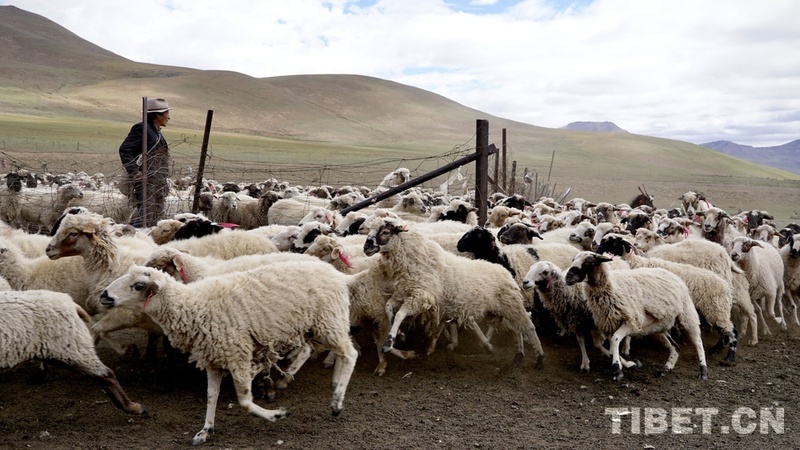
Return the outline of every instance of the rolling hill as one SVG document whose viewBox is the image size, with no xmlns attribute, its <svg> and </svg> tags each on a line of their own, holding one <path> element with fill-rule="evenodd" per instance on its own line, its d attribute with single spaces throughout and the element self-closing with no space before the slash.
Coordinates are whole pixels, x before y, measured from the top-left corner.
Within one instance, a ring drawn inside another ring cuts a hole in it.
<svg viewBox="0 0 800 450">
<path fill-rule="evenodd" d="M 115 160 L 115 147 L 130 125 L 139 120 L 142 96 L 166 96 L 174 110 L 167 134 L 171 140 L 202 132 L 208 109 L 214 111 L 213 131 L 218 154 L 226 150 L 226 142 L 249 140 L 254 150 L 240 153 L 239 159 L 295 158 L 299 162 L 337 161 L 343 154 L 362 161 L 378 155 L 402 159 L 439 155 L 464 144 L 474 147 L 475 119 L 487 119 L 490 124 L 490 141 L 501 147 L 501 129 L 507 129 L 509 159 L 563 187 L 571 186 L 573 195 L 618 202 L 629 201 L 637 192 L 636 187 L 643 184 L 655 195 L 670 200 L 689 189 L 704 190 L 708 196 L 741 185 L 776 185 L 796 190 L 800 175 L 734 158 L 691 143 L 621 132 L 610 133 L 539 127 L 485 114 L 428 91 L 382 79 L 355 75 L 304 75 L 258 78 L 228 71 L 208 71 L 135 62 L 98 47 L 45 18 L 11 6 L 0 6 L 0 61 L 0 151 L 13 152 L 43 151 L 42 142 L 54 142 L 78 141 L 77 150 L 82 151 L 81 141 L 107 154 L 110 162 Z M 748 208 L 752 200 L 749 194 L 731 199 L 730 208 Z M 75 151 L 75 145 L 63 145 Z"/>
</svg>

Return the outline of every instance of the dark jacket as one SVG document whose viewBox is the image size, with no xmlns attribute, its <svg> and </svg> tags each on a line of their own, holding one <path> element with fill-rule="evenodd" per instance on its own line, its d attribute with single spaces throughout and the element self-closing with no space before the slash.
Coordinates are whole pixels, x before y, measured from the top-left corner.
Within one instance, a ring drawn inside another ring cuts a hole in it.
<svg viewBox="0 0 800 450">
<path fill-rule="evenodd" d="M 119 148 L 120 159 L 127 173 L 133 176 L 139 169 L 136 163 L 137 157 L 142 154 L 142 123 L 140 122 L 132 126 L 131 130 Z M 148 152 L 168 148 L 167 142 L 163 136 L 153 123 L 148 123 L 147 137 L 148 143 Z"/>
</svg>

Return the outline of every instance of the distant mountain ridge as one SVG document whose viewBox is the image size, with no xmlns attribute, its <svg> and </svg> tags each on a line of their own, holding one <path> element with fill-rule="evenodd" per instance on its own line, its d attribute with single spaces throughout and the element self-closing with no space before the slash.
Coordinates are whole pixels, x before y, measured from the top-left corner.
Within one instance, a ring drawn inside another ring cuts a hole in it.
<svg viewBox="0 0 800 450">
<path fill-rule="evenodd" d="M 601 122 L 581 121 L 573 122 L 561 128 L 562 129 L 582 131 L 608 132 L 629 133 L 612 122 L 606 121 Z"/>
<path fill-rule="evenodd" d="M 753 162 L 778 168 L 796 173 L 800 173 L 800 139 L 782 145 L 767 147 L 756 147 L 738 144 L 730 141 L 723 140 L 700 144 L 702 146 L 730 156 Z"/>
</svg>

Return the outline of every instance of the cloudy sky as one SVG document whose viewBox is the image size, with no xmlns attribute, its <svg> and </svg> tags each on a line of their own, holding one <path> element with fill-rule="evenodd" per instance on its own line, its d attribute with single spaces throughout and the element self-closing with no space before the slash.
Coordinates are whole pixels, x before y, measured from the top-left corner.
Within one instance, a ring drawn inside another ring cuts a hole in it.
<svg viewBox="0 0 800 450">
<path fill-rule="evenodd" d="M 257 77 L 303 74 L 343 73 L 373 76 L 425 89 L 489 114 L 545 127 L 557 128 L 576 121 L 610 121 L 629 132 L 699 143 L 722 140 L 757 146 L 780 145 L 800 138 L 800 0 L 783 0 L 321 0 L 0 0 L 51 19 L 83 38 L 133 61 L 206 69 L 232 70 Z"/>
</svg>

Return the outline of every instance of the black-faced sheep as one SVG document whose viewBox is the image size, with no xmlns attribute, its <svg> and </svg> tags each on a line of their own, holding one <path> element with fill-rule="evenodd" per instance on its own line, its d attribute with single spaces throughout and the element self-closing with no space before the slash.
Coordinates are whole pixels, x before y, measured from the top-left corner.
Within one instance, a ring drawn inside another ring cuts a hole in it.
<svg viewBox="0 0 800 450">
<path fill-rule="evenodd" d="M 598 329 L 607 336 L 611 336 L 612 366 L 615 381 L 622 379 L 622 368 L 619 353 L 619 344 L 627 335 L 640 336 L 653 334 L 670 350 L 670 355 L 661 373 L 671 371 L 679 357 L 668 331 L 679 323 L 695 347 L 700 365 L 701 379 L 707 379 L 708 373 L 700 331 L 700 321 L 686 285 L 675 275 L 663 269 L 653 268 L 611 271 L 605 266 L 613 258 L 591 252 L 581 252 L 575 258 L 564 279 L 569 286 L 585 281 L 585 293 L 588 305 Z M 631 367 L 636 363 L 628 363 L 625 367 Z"/>
<path fill-rule="evenodd" d="M 726 361 L 735 361 L 737 346 L 737 335 L 731 320 L 732 296 L 730 283 L 711 271 L 686 264 L 678 263 L 658 258 L 645 257 L 638 254 L 632 244 L 619 235 L 613 233 L 605 235 L 596 251 L 601 254 L 606 253 L 621 257 L 630 264 L 631 268 L 659 268 L 667 270 L 678 276 L 688 287 L 692 300 L 699 314 L 716 330 L 723 336 L 712 352 L 720 352 L 725 345 L 729 345 Z"/>
<path fill-rule="evenodd" d="M 407 317 L 414 317 L 424 313 L 433 313 L 439 324 L 439 330 L 429 344 L 428 351 L 432 352 L 437 338 L 446 323 L 451 321 L 459 324 L 470 323 L 487 316 L 494 318 L 503 318 L 501 324 L 513 331 L 517 337 L 517 359 L 524 355 L 523 336 L 532 344 L 537 355 L 536 366 L 540 365 L 544 355 L 534 326 L 524 307 L 524 297 L 519 286 L 508 271 L 501 266 L 484 261 L 467 259 L 445 251 L 437 244 L 407 226 L 404 221 L 388 217 L 371 216 L 364 224 L 369 231 L 363 250 L 368 257 L 379 253 L 378 269 L 386 275 L 392 294 L 389 305 L 400 305 L 383 347 L 384 353 L 392 349 L 401 323 Z M 478 337 L 485 342 L 481 332 Z"/>
</svg>

